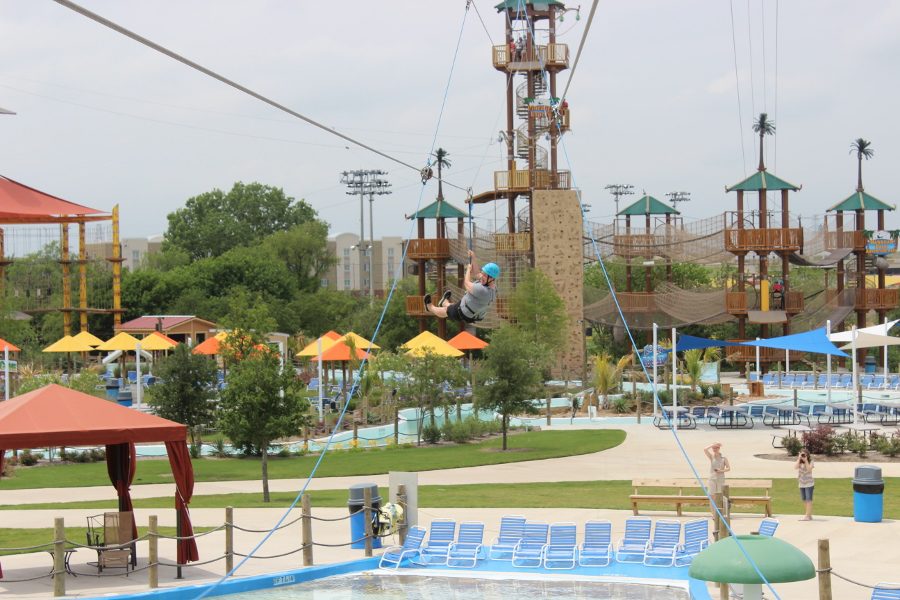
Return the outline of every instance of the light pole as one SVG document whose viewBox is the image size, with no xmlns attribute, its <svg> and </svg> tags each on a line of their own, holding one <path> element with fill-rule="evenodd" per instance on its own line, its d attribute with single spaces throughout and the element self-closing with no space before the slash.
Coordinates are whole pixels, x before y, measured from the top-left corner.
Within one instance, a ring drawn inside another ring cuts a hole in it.
<svg viewBox="0 0 900 600">
<path fill-rule="evenodd" d="M 378 170 L 354 170 L 341 172 L 341 183 L 345 184 L 348 188 L 346 195 L 359 195 L 360 199 L 360 234 L 359 239 L 360 261 L 360 273 L 362 273 L 362 266 L 364 263 L 365 250 L 364 241 L 364 199 L 366 194 L 370 193 L 379 177 L 379 176 L 388 174 L 384 171 Z M 373 294 L 371 266 L 370 260 L 369 284 L 370 282 L 370 294 Z M 362 279 L 360 276 L 359 288 L 362 290 Z"/>
<path fill-rule="evenodd" d="M 389 189 L 391 185 L 387 180 L 376 176 L 373 181 L 369 189 L 370 219 L 369 263 L 369 278 L 370 286 L 369 293 L 371 299 L 374 299 L 374 258 L 373 205 L 375 195 L 387 195 L 393 192 Z"/>
<path fill-rule="evenodd" d="M 621 196 L 632 195 L 634 194 L 633 189 L 634 186 L 629 184 L 611 184 L 604 187 L 604 189 L 610 190 L 610 193 L 614 196 L 616 208 L 616 216 L 618 216 L 619 210 L 619 200 Z"/>
<path fill-rule="evenodd" d="M 665 194 L 669 199 L 672 204 L 673 208 L 677 210 L 677 203 L 682 202 L 689 201 L 691 196 L 690 192 L 680 191 L 673 191 Z"/>
</svg>

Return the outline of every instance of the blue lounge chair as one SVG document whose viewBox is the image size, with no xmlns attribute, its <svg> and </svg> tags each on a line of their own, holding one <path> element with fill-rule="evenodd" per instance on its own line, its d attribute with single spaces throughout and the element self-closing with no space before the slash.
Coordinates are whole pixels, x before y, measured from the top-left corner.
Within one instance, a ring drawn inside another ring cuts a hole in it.
<svg viewBox="0 0 900 600">
<path fill-rule="evenodd" d="M 900 389 L 900 376 L 896 375 L 892 375 L 886 389 L 895 390 Z"/>
<path fill-rule="evenodd" d="M 428 538 L 421 550 L 420 555 L 416 562 L 426 565 L 439 565 L 446 564 L 449 548 L 455 539 L 456 529 L 456 521 L 448 519 L 438 519 L 431 522 L 428 534 Z"/>
<path fill-rule="evenodd" d="M 544 547 L 547 543 L 548 531 L 549 527 L 547 523 L 537 522 L 526 522 L 524 533 L 522 538 L 513 551 L 512 566 L 517 567 L 541 567 L 543 560 L 543 553 Z"/>
<path fill-rule="evenodd" d="M 681 525 L 680 521 L 658 520 L 655 525 L 652 537 L 646 547 L 643 562 L 644 566 L 653 566 L 670 567 L 674 565 L 676 551 L 680 543 L 681 533 Z"/>
<path fill-rule="evenodd" d="M 624 537 L 620 541 L 616 548 L 616 558 L 617 562 L 643 562 L 647 544 L 650 540 L 651 528 L 651 520 L 648 518 L 627 518 Z"/>
<path fill-rule="evenodd" d="M 690 564 L 695 556 L 707 547 L 709 543 L 709 520 L 704 518 L 689 521 L 684 524 L 684 542 L 677 547 L 675 558 L 675 566 L 684 566 Z"/>
<path fill-rule="evenodd" d="M 390 546 L 386 548 L 379 562 L 379 568 L 387 569 L 390 568 L 395 569 L 399 568 L 403 560 L 419 556 L 426 533 L 425 529 L 417 526 L 409 528 L 405 541 L 402 546 Z"/>
<path fill-rule="evenodd" d="M 875 376 L 867 389 L 872 389 L 879 390 L 884 389 L 886 385 L 885 376 Z"/>
<path fill-rule="evenodd" d="M 511 560 L 514 549 L 521 540 L 524 535 L 524 531 L 526 520 L 525 516 L 517 515 L 506 515 L 501 518 L 500 531 L 498 536 L 493 542 L 489 548 L 488 553 L 489 558 L 496 560 Z"/>
<path fill-rule="evenodd" d="M 475 567 L 482 554 L 483 542 L 484 524 L 480 522 L 460 522 L 456 540 L 449 546 L 447 557 L 447 567 L 463 567 L 470 568 Z"/>
<path fill-rule="evenodd" d="M 579 548 L 578 561 L 580 566 L 607 566 L 611 561 L 613 550 L 611 539 L 611 523 L 606 520 L 590 520 L 585 523 L 585 534 L 584 541 Z"/>
<path fill-rule="evenodd" d="M 795 379 L 795 375 L 789 373 L 782 378 L 780 388 L 790 388 L 793 386 Z"/>
<path fill-rule="evenodd" d="M 758 380 L 757 373 L 755 372 L 750 372 L 748 376 L 748 381 L 750 382 L 754 382 Z"/>
<path fill-rule="evenodd" d="M 900 600 L 900 583 L 877 583 L 872 591 L 871 600 Z"/>
<path fill-rule="evenodd" d="M 543 550 L 543 566 L 547 569 L 572 569 L 576 566 L 577 543 L 576 539 L 577 529 L 575 523 L 552 523 L 549 528 L 549 540 Z"/>
<path fill-rule="evenodd" d="M 758 531 L 759 535 L 773 537 L 776 530 L 779 524 L 779 520 L 768 518 L 764 518 L 760 523 Z"/>
<path fill-rule="evenodd" d="M 772 386 L 776 384 L 777 380 L 774 373 L 765 373 L 762 377 L 761 382 L 766 386 Z M 754 378 L 750 380 L 755 382 L 755 373 Z"/>
</svg>

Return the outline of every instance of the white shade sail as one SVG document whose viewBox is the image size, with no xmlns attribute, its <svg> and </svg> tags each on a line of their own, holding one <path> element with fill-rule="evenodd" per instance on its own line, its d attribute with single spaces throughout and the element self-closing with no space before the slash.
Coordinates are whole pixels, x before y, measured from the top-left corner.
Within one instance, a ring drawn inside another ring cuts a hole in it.
<svg viewBox="0 0 900 600">
<path fill-rule="evenodd" d="M 900 322 L 900 320 L 894 320 L 886 323 L 859 329 L 857 329 L 857 335 L 864 334 L 869 334 L 881 336 L 886 336 L 890 330 L 896 323 Z M 836 332 L 829 335 L 829 340 L 833 342 L 852 342 L 852 330 Z M 886 344 L 875 344 L 875 346 L 880 345 Z"/>
</svg>

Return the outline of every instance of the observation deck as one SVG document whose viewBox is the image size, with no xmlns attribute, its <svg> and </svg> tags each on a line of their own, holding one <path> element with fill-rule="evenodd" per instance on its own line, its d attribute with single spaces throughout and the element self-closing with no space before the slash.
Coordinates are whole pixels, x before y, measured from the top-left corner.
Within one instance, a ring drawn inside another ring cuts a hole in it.
<svg viewBox="0 0 900 600">
<path fill-rule="evenodd" d="M 753 229 L 733 228 L 729 227 L 724 230 L 726 251 L 733 253 L 742 253 L 753 252 L 763 255 L 782 252 L 799 252 L 803 245 L 803 228 L 777 228 Z"/>
<path fill-rule="evenodd" d="M 549 44 L 528 47 L 523 49 L 520 56 L 516 56 L 517 52 L 508 45 L 496 45 L 492 47 L 492 60 L 494 68 L 501 71 L 510 72 L 552 70 L 560 70 L 569 68 L 569 50 L 567 44 Z"/>
<path fill-rule="evenodd" d="M 445 238 L 443 239 L 410 239 L 407 250 L 407 258 L 410 260 L 445 260 L 451 258 L 450 247 L 450 240 Z"/>
<path fill-rule="evenodd" d="M 638 292 L 617 292 L 616 296 L 623 313 L 648 313 L 658 311 L 654 293 Z"/>
<path fill-rule="evenodd" d="M 526 193 L 534 189 L 548 189 L 567 190 L 571 188 L 571 177 L 569 171 L 560 171 L 554 172 L 543 169 L 536 169 L 532 171 L 525 170 L 501 171 L 494 171 L 494 188 L 496 192 Z"/>
<path fill-rule="evenodd" d="M 889 311 L 897 308 L 900 303 L 900 290 L 896 289 L 857 289 L 854 306 L 856 310 L 880 310 Z"/>
<path fill-rule="evenodd" d="M 741 292 L 726 292 L 726 309 L 729 314 L 737 316 L 746 316 L 750 310 L 760 310 L 752 305 L 755 303 L 756 296 L 747 291 Z M 804 297 L 802 291 L 789 291 L 784 298 L 785 303 L 783 309 L 779 307 L 774 299 L 770 301 L 770 307 L 776 310 L 784 310 L 791 315 L 802 313 L 804 309 Z"/>
<path fill-rule="evenodd" d="M 863 231 L 851 230 L 832 230 L 826 229 L 824 232 L 824 242 L 825 250 L 832 250 L 849 248 L 855 251 L 864 251 L 866 247 L 866 239 Z"/>
</svg>

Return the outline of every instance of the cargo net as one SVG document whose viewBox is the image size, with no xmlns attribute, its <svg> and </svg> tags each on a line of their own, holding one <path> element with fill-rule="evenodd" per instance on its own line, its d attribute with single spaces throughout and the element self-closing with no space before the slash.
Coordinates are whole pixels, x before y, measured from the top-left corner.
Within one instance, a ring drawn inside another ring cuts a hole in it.
<svg viewBox="0 0 900 600">
<path fill-rule="evenodd" d="M 619 257 L 651 259 L 659 258 L 675 262 L 690 262 L 704 264 L 727 262 L 733 258 L 724 248 L 725 215 L 717 215 L 712 217 L 686 222 L 679 217 L 676 222 L 666 224 L 659 216 L 652 216 L 649 229 L 643 216 L 634 217 L 630 227 L 626 227 L 624 219 L 617 219 L 614 223 L 602 224 L 594 222 L 585 222 L 585 259 L 590 262 L 597 260 L 596 251 L 604 259 L 615 256 Z M 590 240 L 596 241 L 596 250 Z"/>
<path fill-rule="evenodd" d="M 62 234 L 60 225 L 7 225 L 2 228 L 4 277 L 2 291 L 6 308 L 27 313 L 53 312 L 63 308 L 63 267 L 61 263 Z M 87 257 L 84 263 L 86 274 L 86 309 L 101 311 L 112 309 L 112 264 L 107 259 L 112 257 L 112 235 L 110 223 L 88 223 L 85 232 L 85 246 Z M 77 225 L 69 225 L 69 285 L 72 308 L 80 308 L 80 269 L 78 229 Z"/>
<path fill-rule="evenodd" d="M 671 283 L 666 282 L 661 284 L 651 293 L 630 293 L 617 291 L 616 296 L 630 327 L 640 329 L 652 328 L 654 322 L 663 327 L 678 327 L 691 324 L 715 324 L 729 321 L 734 318 L 726 312 L 725 291 L 692 291 L 683 289 Z M 585 319 L 593 323 L 615 326 L 624 325 L 610 291 L 585 286 Z"/>
</svg>

